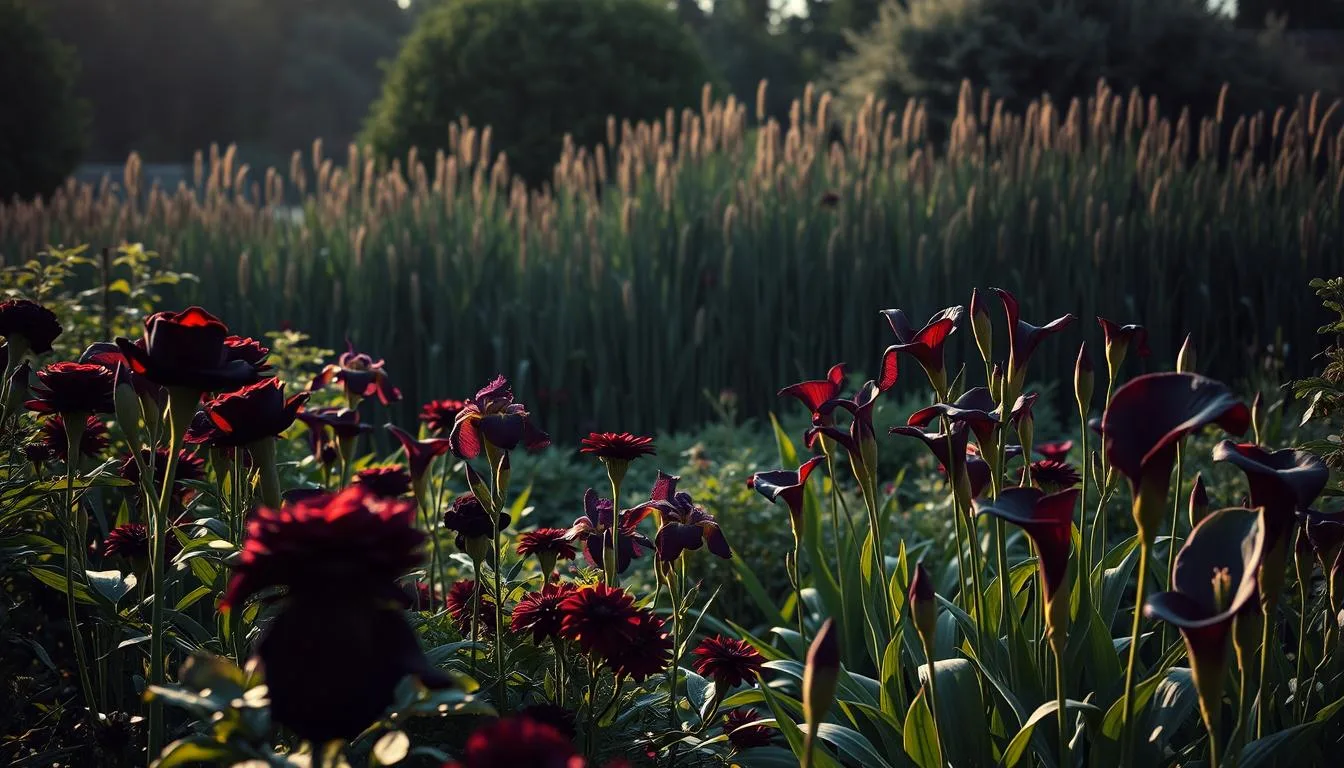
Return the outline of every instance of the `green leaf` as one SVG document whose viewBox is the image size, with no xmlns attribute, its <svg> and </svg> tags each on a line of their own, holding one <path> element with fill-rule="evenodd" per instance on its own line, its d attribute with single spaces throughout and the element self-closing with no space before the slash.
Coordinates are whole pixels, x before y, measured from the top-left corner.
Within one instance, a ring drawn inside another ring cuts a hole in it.
<svg viewBox="0 0 1344 768">
<path fill-rule="evenodd" d="M 387 733 L 380 737 L 373 747 L 370 756 L 371 765 L 378 766 L 384 766 L 393 765 L 405 759 L 408 755 L 411 743 L 409 736 L 404 731 L 396 730 Z"/>
<path fill-rule="evenodd" d="M 735 553 L 730 561 L 732 568 L 748 594 L 769 623 L 773 626 L 783 625 L 787 623 L 751 568 Z"/>
<path fill-rule="evenodd" d="M 151 763 L 151 768 L 175 768 L 179 766 L 192 766 L 204 764 L 228 764 L 233 762 L 232 758 L 237 757 L 235 750 L 228 745 L 215 742 L 208 736 L 194 736 L 169 744 L 158 758 Z"/>
<path fill-rule="evenodd" d="M 801 762 L 806 752 L 805 736 L 792 719 L 784 704 L 785 701 L 792 701 L 796 709 L 801 709 L 801 705 L 774 691 L 767 685 L 760 688 L 768 705 L 775 716 L 777 728 L 781 731 L 797 759 Z M 822 744 L 814 744 L 813 764 L 815 768 L 842 768 L 841 764 L 836 760 Z"/>
<path fill-rule="evenodd" d="M 921 689 L 913 701 L 906 717 L 903 728 L 904 750 L 920 768 L 940 768 L 944 765 L 935 723 L 925 698 L 926 691 Z"/>
<path fill-rule="evenodd" d="M 845 756 L 858 765 L 881 768 L 892 768 L 890 763 L 881 757 L 870 741 L 855 730 L 831 723 L 820 723 L 818 730 L 818 737 L 832 744 Z"/>
<path fill-rule="evenodd" d="M 62 594 L 66 594 L 66 578 L 61 572 L 47 568 L 34 567 L 29 569 L 31 575 L 40 582 L 56 590 Z M 85 585 L 75 581 L 72 586 L 76 602 L 86 604 L 97 604 L 95 597 Z"/>
<path fill-rule="evenodd" d="M 128 593 L 137 585 L 137 577 L 133 574 L 127 574 L 123 577 L 122 572 L 115 570 L 107 571 L 86 571 L 85 574 L 89 584 L 96 592 L 114 606 Z"/>
<path fill-rule="evenodd" d="M 1104 735 L 1113 740 L 1119 740 L 1124 720 L 1125 701 L 1123 695 L 1117 699 L 1106 713 L 1102 726 L 1102 731 Z M 1141 716 L 1156 690 L 1159 683 L 1166 679 L 1166 674 L 1162 673 L 1136 684 L 1134 691 L 1134 713 L 1136 717 Z"/>
<path fill-rule="evenodd" d="M 1017 765 L 1025 755 L 1037 725 L 1048 718 L 1054 718 L 1058 709 L 1058 702 L 1052 700 L 1041 705 L 1030 715 L 1004 751 L 999 765 L 1009 768 Z M 1078 710 L 1088 716 L 1090 722 L 1095 726 L 1100 720 L 1101 710 L 1093 705 L 1073 700 L 1066 700 L 1065 705 L 1066 710 Z"/>
</svg>

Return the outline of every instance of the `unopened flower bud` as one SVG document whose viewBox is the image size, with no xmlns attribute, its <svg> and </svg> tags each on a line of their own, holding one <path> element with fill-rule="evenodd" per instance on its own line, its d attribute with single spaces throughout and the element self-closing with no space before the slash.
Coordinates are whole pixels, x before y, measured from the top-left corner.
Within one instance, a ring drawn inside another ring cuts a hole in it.
<svg viewBox="0 0 1344 768">
<path fill-rule="evenodd" d="M 1176 372 L 1193 373 L 1196 361 L 1195 358 L 1195 351 L 1191 334 L 1187 334 L 1178 353 L 1176 361 Z"/>
<path fill-rule="evenodd" d="M 838 631 L 829 617 L 820 628 L 808 651 L 803 678 L 803 707 L 805 719 L 811 730 L 824 719 L 834 703 L 840 665 L 840 653 Z"/>
<path fill-rule="evenodd" d="M 908 591 L 908 601 L 910 606 L 912 620 L 920 637 L 926 648 L 932 648 L 935 639 L 938 614 L 936 596 L 931 577 L 921 561 L 916 566 Z"/>
<path fill-rule="evenodd" d="M 1094 391 L 1094 385 L 1095 377 L 1093 364 L 1084 341 L 1080 346 L 1075 366 L 1074 381 L 1076 401 L 1081 413 L 1085 414 L 1090 412 L 1090 406 Z"/>
<path fill-rule="evenodd" d="M 1210 502 L 1206 486 L 1202 478 L 1202 473 L 1198 473 L 1195 478 L 1189 500 L 1189 520 L 1192 528 L 1200 522 L 1208 513 Z"/>
<path fill-rule="evenodd" d="M 988 364 L 992 359 L 992 324 L 989 313 L 981 300 L 978 289 L 973 289 L 969 310 L 971 317 L 972 329 L 977 346 L 983 360 Z"/>
</svg>

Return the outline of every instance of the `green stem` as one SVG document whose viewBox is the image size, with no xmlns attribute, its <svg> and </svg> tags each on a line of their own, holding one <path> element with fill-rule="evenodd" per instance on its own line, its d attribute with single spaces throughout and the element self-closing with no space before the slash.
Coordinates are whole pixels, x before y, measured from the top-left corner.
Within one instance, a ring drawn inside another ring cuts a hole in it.
<svg viewBox="0 0 1344 768">
<path fill-rule="evenodd" d="M 1300 607 L 1299 613 L 1295 677 L 1296 685 L 1296 695 L 1301 705 L 1301 712 L 1299 723 L 1304 722 L 1307 714 L 1307 702 L 1311 692 L 1309 688 L 1304 685 L 1303 679 L 1305 672 L 1306 636 L 1308 620 L 1309 600 L 1309 590 L 1304 577 L 1309 577 L 1310 567 L 1304 574 L 1302 569 L 1298 569 L 1297 576 Z M 1298 536 L 1305 536 L 1305 531 L 1299 531 Z"/>
<path fill-rule="evenodd" d="M 1137 663 L 1143 604 L 1146 586 L 1150 545 L 1145 541 L 1140 541 L 1140 554 L 1128 659 L 1126 670 L 1124 697 L 1124 717 L 1121 740 L 1121 768 L 1132 768 L 1135 748 L 1134 698 L 1135 678 Z"/>
<path fill-rule="evenodd" d="M 1268 660 L 1271 650 L 1271 638 L 1273 634 L 1273 625 L 1277 617 L 1277 600 L 1270 599 L 1265 602 L 1262 626 L 1261 650 L 1259 662 L 1259 668 L 1257 697 L 1258 703 L 1256 710 L 1256 740 L 1264 737 L 1266 716 L 1265 711 L 1271 703 L 1270 698 L 1265 695 L 1269 684 L 1269 667 Z"/>
<path fill-rule="evenodd" d="M 1080 567 L 1079 571 L 1084 579 L 1090 578 L 1091 570 L 1091 549 L 1087 534 L 1087 508 L 1086 501 L 1091 463 L 1088 448 L 1088 435 L 1087 412 L 1080 407 L 1079 412 L 1081 426 L 1080 441 L 1082 454 L 1081 469 L 1081 478 L 1082 486 L 1079 496 L 1079 537 L 1081 544 L 1079 552 Z"/>
<path fill-rule="evenodd" d="M 64 414 L 67 444 L 66 480 L 64 498 L 64 514 L 70 518 L 65 522 L 70 533 L 65 550 L 65 572 L 67 603 L 67 616 L 70 626 L 72 645 L 75 653 L 79 679 L 91 727 L 96 726 L 96 714 L 99 709 L 89 675 L 89 668 L 82 637 L 79 630 L 74 587 L 75 553 L 83 549 L 84 544 L 80 535 L 79 512 L 75 505 L 73 483 L 78 464 L 79 452 L 86 418 L 81 414 Z"/>
<path fill-rule="evenodd" d="M 1166 570 L 1167 588 L 1171 589 L 1174 582 L 1174 574 L 1177 551 L 1176 540 L 1179 522 L 1181 517 L 1182 496 L 1181 492 L 1183 475 L 1184 445 L 1182 441 L 1177 441 L 1176 452 L 1173 503 L 1169 533 Z M 1168 641 L 1169 622 L 1162 622 L 1160 649 L 1165 649 Z"/>
<path fill-rule="evenodd" d="M 604 577 L 609 587 L 620 587 L 619 560 L 621 525 L 620 493 L 621 485 L 621 480 L 608 464 L 608 474 L 612 495 L 612 526 L 611 549 L 604 553 Z"/>
<path fill-rule="evenodd" d="M 1057 643 L 1052 643 L 1055 664 L 1057 712 L 1058 722 L 1059 762 L 1060 766 L 1067 766 L 1071 764 L 1069 757 L 1069 736 L 1068 719 L 1066 703 L 1066 688 L 1063 659 L 1063 649 Z"/>
<path fill-rule="evenodd" d="M 799 544 L 795 536 L 795 546 L 791 556 L 786 556 L 786 562 L 794 590 L 795 602 L 795 612 L 800 636 L 805 645 L 807 640 L 804 616 L 804 606 L 802 596 L 802 589 L 799 565 Z"/>
<path fill-rule="evenodd" d="M 938 701 L 936 681 L 936 674 L 933 644 L 931 640 L 923 643 L 926 660 L 927 678 L 929 697 L 929 708 L 934 731 L 935 741 L 940 756 L 945 753 L 943 748 L 944 744 L 941 735 L 941 729 L 938 718 Z"/>
<path fill-rule="evenodd" d="M 272 509 L 279 509 L 283 503 L 278 472 L 276 465 L 276 438 L 268 437 L 249 445 L 248 449 L 259 474 L 259 487 L 262 503 Z M 246 516 L 245 511 L 240 519 L 245 520 Z"/>
<path fill-rule="evenodd" d="M 493 567 L 494 594 L 495 606 L 494 614 L 495 620 L 494 652 L 496 664 L 497 683 L 496 704 L 502 711 L 506 706 L 506 682 L 504 674 L 504 645 L 503 622 L 504 598 L 501 586 L 502 556 L 501 547 L 501 533 L 498 523 L 500 516 L 495 514 L 496 528 L 493 543 L 494 556 Z"/>
<path fill-rule="evenodd" d="M 556 706 L 564 707 L 565 695 L 565 658 L 564 649 L 559 638 L 553 638 L 553 645 L 555 660 L 556 692 Z"/>
</svg>

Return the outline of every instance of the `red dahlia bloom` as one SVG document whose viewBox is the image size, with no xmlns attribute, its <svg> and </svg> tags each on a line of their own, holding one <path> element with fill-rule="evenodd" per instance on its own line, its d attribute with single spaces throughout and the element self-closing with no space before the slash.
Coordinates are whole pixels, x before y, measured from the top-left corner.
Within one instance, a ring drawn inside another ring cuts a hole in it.
<svg viewBox="0 0 1344 768">
<path fill-rule="evenodd" d="M 632 641 L 620 649 L 618 653 L 606 657 L 616 677 L 628 677 L 638 683 L 649 677 L 666 671 L 671 657 L 672 642 L 663 620 L 647 610 L 639 609 L 632 627 Z"/>
<path fill-rule="evenodd" d="M 593 432 L 581 440 L 581 452 L 597 456 L 602 459 L 629 462 L 646 455 L 652 455 L 656 453 L 652 438 L 633 435 L 629 433 L 601 433 Z"/>
<path fill-rule="evenodd" d="M 368 354 L 356 352 L 352 344 L 347 341 L 347 351 L 340 355 L 336 364 L 328 365 L 316 376 L 309 387 L 310 392 L 322 389 L 334 381 L 341 384 L 347 397 L 354 404 L 361 399 L 376 395 L 383 406 L 401 400 L 401 391 L 391 384 L 384 369 L 386 363 L 381 359 L 375 360 Z"/>
<path fill-rule="evenodd" d="M 129 523 L 112 528 L 103 544 L 103 557 L 117 556 L 122 557 L 133 563 L 138 569 L 147 565 L 151 554 L 148 528 L 145 524 Z M 165 541 L 167 559 L 171 561 L 181 548 L 176 536 L 169 532 Z"/>
<path fill-rule="evenodd" d="M 21 355 L 25 351 L 41 354 L 52 351 L 52 342 L 62 333 L 62 328 L 55 314 L 45 307 L 30 300 L 19 298 L 0 302 L 0 335 L 6 338 L 13 350 Z"/>
<path fill-rule="evenodd" d="M 116 342 L 130 371 L 161 386 L 201 392 L 227 391 L 253 383 L 259 378 L 259 366 L 243 358 L 249 353 L 228 346 L 229 331 L 225 324 L 203 309 L 194 306 L 180 312 L 158 312 L 145 319 L 145 332 L 139 343 L 120 337 Z"/>
<path fill-rule="evenodd" d="M 1069 464 L 1065 462 L 1047 459 L 1031 462 L 1030 477 L 1035 484 L 1048 494 L 1076 486 L 1081 482 L 1081 478 L 1077 471 Z"/>
<path fill-rule="evenodd" d="M 568 530 L 559 528 L 542 528 L 519 535 L 516 551 L 521 556 L 536 555 L 540 563 L 543 576 L 549 578 L 557 560 L 570 560 L 576 556 L 576 546 L 567 538 Z"/>
<path fill-rule="evenodd" d="M 560 635 L 563 614 L 560 607 L 562 602 L 576 590 L 572 585 L 566 583 L 546 584 L 542 590 L 526 594 L 511 611 L 511 629 L 516 634 L 531 633 L 535 644 L 539 645 L 546 639 L 557 639 Z"/>
<path fill-rule="evenodd" d="M 748 643 L 741 640 L 719 636 L 707 638 L 695 649 L 694 654 L 698 657 L 694 664 L 695 670 L 701 675 L 712 680 L 722 689 L 732 688 L 745 683 L 752 683 L 765 662 L 765 658 Z"/>
<path fill-rule="evenodd" d="M 100 365 L 68 362 L 58 362 L 43 368 L 35 373 L 40 383 L 31 387 L 32 398 L 25 403 L 30 411 L 47 414 L 81 414 L 110 413 L 114 410 L 113 397 L 114 378 L 112 373 Z"/>
<path fill-rule="evenodd" d="M 477 582 L 471 579 L 462 579 L 451 585 L 445 597 L 445 606 L 454 625 L 463 637 L 470 636 Z M 490 595 L 482 591 L 481 595 L 478 631 L 483 634 L 493 633 L 495 627 L 497 608 L 496 603 Z"/>
<path fill-rule="evenodd" d="M 1034 446 L 1034 450 L 1045 459 L 1059 461 L 1066 461 L 1074 444 L 1072 440 L 1067 440 L 1058 442 L 1047 442 Z"/>
<path fill-rule="evenodd" d="M 199 481 L 205 479 L 205 459 L 182 449 L 178 455 L 178 463 L 174 477 L 174 496 L 179 503 L 184 503 L 196 493 L 185 484 L 190 481 Z M 169 454 L 168 448 L 159 448 L 152 451 L 146 448 L 140 450 L 140 462 L 146 465 L 153 463 L 153 486 L 156 491 L 162 487 Z M 132 484 L 133 492 L 128 495 L 133 499 L 138 499 L 140 494 L 134 488 L 139 486 L 141 479 L 140 467 L 132 456 L 124 456 L 118 468 L 118 477 Z"/>
<path fill-rule="evenodd" d="M 772 743 L 774 732 L 769 725 L 752 725 L 763 718 L 753 707 L 733 709 L 725 717 L 722 728 L 732 746 L 738 750 L 743 750 L 767 746 Z"/>
<path fill-rule="evenodd" d="M 450 762 L 443 768 L 518 768 L 525 765 L 531 768 L 583 768 L 585 762 L 568 738 L 555 727 L 522 716 L 498 720 L 475 731 L 468 739 L 460 761 Z"/>
<path fill-rule="evenodd" d="M 389 465 L 368 468 L 358 471 L 352 481 L 368 489 L 378 496 L 385 498 L 396 498 L 408 495 L 411 491 L 411 478 L 402 465 Z"/>
<path fill-rule="evenodd" d="M 186 435 L 186 442 L 224 448 L 248 446 L 261 440 L 278 436 L 293 424 L 301 407 L 308 401 L 309 393 L 302 392 L 288 399 L 284 395 L 284 384 L 278 379 L 268 378 L 235 391 L 222 394 L 206 402 L 203 410 L 194 420 Z"/>
<path fill-rule="evenodd" d="M 561 635 L 567 639 L 576 642 L 585 653 L 594 654 L 605 659 L 611 659 L 620 655 L 624 649 L 635 642 L 640 621 L 639 613 L 630 594 L 622 589 L 597 584 L 576 590 L 561 603 L 562 618 Z"/>
<path fill-rule="evenodd" d="M 450 437 L 453 452 L 460 457 L 469 460 L 479 456 L 487 443 L 502 451 L 511 451 L 521 444 L 529 451 L 540 450 L 550 445 L 550 437 L 532 423 L 529 412 L 523 404 L 515 402 L 507 380 L 501 374 L 466 401 L 464 407 L 457 415 Z"/>
<path fill-rule="evenodd" d="M 445 436 L 451 431 L 457 415 L 466 406 L 462 400 L 442 399 L 428 402 L 422 406 L 419 418 L 434 435 Z"/>
<path fill-rule="evenodd" d="M 63 462 L 67 461 L 68 446 L 64 418 L 57 414 L 44 419 L 41 428 L 41 437 L 39 441 L 54 457 Z M 81 455 L 90 458 L 98 457 L 109 445 L 109 434 L 106 424 L 96 417 L 91 415 L 85 418 L 85 426 L 79 448 Z"/>
<path fill-rule="evenodd" d="M 821 409 L 822 405 L 838 397 L 845 382 L 845 363 L 840 363 L 830 367 L 826 379 L 800 382 L 779 390 L 777 396 L 789 396 L 794 397 L 804 404 L 812 414 L 813 423 L 819 426 L 826 426 L 831 423 L 829 412 L 822 414 Z"/>
</svg>

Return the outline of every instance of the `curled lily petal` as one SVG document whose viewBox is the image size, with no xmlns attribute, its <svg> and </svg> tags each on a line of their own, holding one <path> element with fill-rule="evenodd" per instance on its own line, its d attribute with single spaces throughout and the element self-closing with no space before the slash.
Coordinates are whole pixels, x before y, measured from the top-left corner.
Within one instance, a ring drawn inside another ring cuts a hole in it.
<svg viewBox="0 0 1344 768">
<path fill-rule="evenodd" d="M 946 388 L 944 345 L 951 334 L 955 332 L 966 310 L 961 305 L 943 309 L 934 315 L 922 329 L 915 330 L 902 310 L 896 309 L 882 311 L 899 342 L 884 351 L 882 368 L 883 374 L 878 381 L 879 388 L 885 391 L 895 384 L 897 366 L 894 358 L 898 353 L 910 354 L 920 364 L 941 396 Z"/>
<path fill-rule="evenodd" d="M 1072 541 L 1073 510 L 1076 506 L 1079 490 L 1071 489 L 1048 495 L 1036 488 L 1019 487 L 1002 490 L 994 501 L 975 500 L 975 510 L 978 515 L 991 515 L 1020 526 L 1036 545 L 1039 556 L 1038 563 L 1041 572 L 1046 602 L 1052 601 L 1066 577 Z"/>
<path fill-rule="evenodd" d="M 806 381 L 791 385 L 780 390 L 776 395 L 794 397 L 804 404 L 812 414 L 816 415 L 822 404 L 839 396 L 845 381 L 845 363 L 840 363 L 831 367 L 825 379 Z"/>
<path fill-rule="evenodd" d="M 819 463 L 823 462 L 825 457 L 817 456 L 806 461 L 796 470 L 776 470 L 756 473 L 748 479 L 748 485 L 763 496 L 772 501 L 784 500 L 789 509 L 795 535 L 801 531 L 803 509 L 804 489 L 809 476 Z"/>
</svg>

